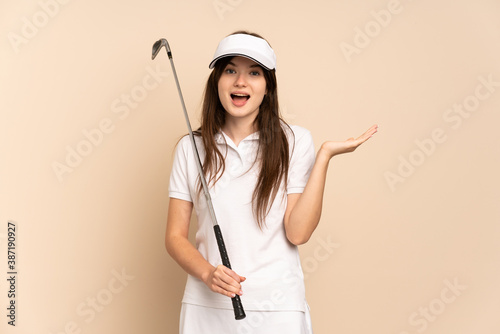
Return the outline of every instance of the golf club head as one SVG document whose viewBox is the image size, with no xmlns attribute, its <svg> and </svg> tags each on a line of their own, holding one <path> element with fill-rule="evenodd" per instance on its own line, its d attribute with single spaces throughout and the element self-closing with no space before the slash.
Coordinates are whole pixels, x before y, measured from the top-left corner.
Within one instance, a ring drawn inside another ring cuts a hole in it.
<svg viewBox="0 0 500 334">
<path fill-rule="evenodd" d="M 152 59 L 156 59 L 155 58 L 159 52 L 162 47 L 165 46 L 165 48 L 170 59 L 171 57 L 171 51 L 167 40 L 163 38 L 154 43 L 154 44 L 152 48 Z"/>
</svg>

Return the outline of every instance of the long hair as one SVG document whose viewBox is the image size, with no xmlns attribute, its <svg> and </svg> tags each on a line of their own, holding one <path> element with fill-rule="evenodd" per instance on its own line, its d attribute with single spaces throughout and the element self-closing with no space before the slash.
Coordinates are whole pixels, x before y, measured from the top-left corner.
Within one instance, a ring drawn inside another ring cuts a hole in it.
<svg viewBox="0 0 500 334">
<path fill-rule="evenodd" d="M 286 186 L 289 166 L 289 151 L 288 140 L 284 128 L 289 126 L 280 118 L 277 88 L 277 80 L 275 70 L 267 70 L 263 68 L 267 92 L 264 97 L 254 124 L 259 133 L 258 148 L 255 162 L 260 168 L 252 199 L 252 210 L 260 229 L 265 225 L 264 221 L 271 207 L 282 184 Z M 225 170 L 224 156 L 217 146 L 215 140 L 215 136 L 221 129 L 225 123 L 225 116 L 226 112 L 220 101 L 218 93 L 218 81 L 232 57 L 225 57 L 217 61 L 207 81 L 203 99 L 201 121 L 201 127 L 196 131 L 196 135 L 201 135 L 206 153 L 203 164 L 203 171 L 208 184 L 215 184 L 223 174 Z M 242 31 L 237 31 L 232 34 L 246 34 L 261 38 L 258 34 Z M 198 189 L 201 194 L 201 183 Z"/>
</svg>

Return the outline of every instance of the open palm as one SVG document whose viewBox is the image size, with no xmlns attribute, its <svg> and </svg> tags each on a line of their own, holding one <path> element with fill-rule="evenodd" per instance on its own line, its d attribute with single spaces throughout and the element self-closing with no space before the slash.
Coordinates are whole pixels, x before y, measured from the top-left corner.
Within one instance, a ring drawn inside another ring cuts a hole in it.
<svg viewBox="0 0 500 334">
<path fill-rule="evenodd" d="M 322 144 L 321 151 L 324 151 L 330 158 L 336 155 L 352 152 L 363 143 L 369 139 L 372 135 L 376 133 L 378 129 L 378 125 L 373 125 L 364 133 L 360 136 L 355 139 L 352 137 L 344 141 L 328 141 Z"/>
</svg>

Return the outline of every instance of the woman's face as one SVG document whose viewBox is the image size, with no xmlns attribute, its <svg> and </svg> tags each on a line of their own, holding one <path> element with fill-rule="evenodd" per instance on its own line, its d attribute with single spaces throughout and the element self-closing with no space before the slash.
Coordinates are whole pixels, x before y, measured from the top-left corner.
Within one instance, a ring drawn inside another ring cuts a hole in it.
<svg viewBox="0 0 500 334">
<path fill-rule="evenodd" d="M 247 120 L 252 123 L 258 114 L 260 106 L 267 91 L 263 68 L 253 61 L 247 58 L 238 56 L 232 58 L 225 68 L 218 82 L 218 92 L 220 101 L 226 112 L 226 121 Z"/>
</svg>

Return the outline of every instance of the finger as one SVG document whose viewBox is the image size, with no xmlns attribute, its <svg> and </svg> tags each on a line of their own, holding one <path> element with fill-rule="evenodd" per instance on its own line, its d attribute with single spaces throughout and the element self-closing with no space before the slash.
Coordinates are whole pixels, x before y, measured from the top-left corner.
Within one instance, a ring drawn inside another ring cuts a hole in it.
<svg viewBox="0 0 500 334">
<path fill-rule="evenodd" d="M 212 289 L 213 292 L 219 293 L 225 296 L 230 297 L 230 298 L 235 297 L 235 293 L 228 291 L 218 286 L 214 285 Z"/>
<path fill-rule="evenodd" d="M 378 125 L 374 125 L 368 129 L 363 135 L 364 136 L 370 136 L 377 132 L 378 130 Z"/>
<path fill-rule="evenodd" d="M 218 265 L 213 271 L 211 275 L 210 284 L 208 285 L 211 290 L 215 292 L 229 297 L 233 297 L 237 294 L 242 295 L 241 287 L 231 276 L 226 273 L 226 271 L 231 272 L 232 270 L 222 265 Z"/>
<path fill-rule="evenodd" d="M 237 274 L 237 273 L 230 269 L 226 267 L 224 267 L 224 272 L 229 276 L 233 278 L 234 280 L 235 281 L 239 283 L 241 282 L 241 276 Z"/>
<path fill-rule="evenodd" d="M 377 132 L 378 130 L 378 125 L 376 124 L 374 125 L 367 130 L 366 133 L 370 136 L 371 136 Z"/>
<path fill-rule="evenodd" d="M 235 281 L 232 277 L 228 275 L 220 268 L 220 270 L 214 273 L 212 283 L 212 290 L 216 292 L 216 287 L 220 288 L 220 289 L 224 290 L 224 294 L 228 295 L 231 294 L 237 294 L 241 295 L 242 293 L 240 284 Z"/>
<path fill-rule="evenodd" d="M 234 286 L 235 288 L 240 289 L 241 287 L 241 286 L 238 281 L 237 281 L 232 277 L 226 274 L 223 274 L 218 277 L 220 281 L 228 285 Z"/>
<path fill-rule="evenodd" d="M 356 141 L 359 141 L 359 145 L 360 144 L 367 140 L 376 133 L 378 129 L 378 125 L 374 125 L 363 134 L 359 137 L 358 137 Z"/>
<path fill-rule="evenodd" d="M 229 286 L 235 287 L 233 292 L 238 293 L 241 289 L 241 285 L 239 284 L 240 278 L 240 276 L 235 273 L 227 267 L 223 267 L 221 272 L 218 273 L 217 277 L 218 277 L 220 281 Z"/>
<path fill-rule="evenodd" d="M 378 125 L 376 124 L 374 125 L 373 125 L 368 129 L 366 130 L 364 134 L 371 133 L 373 133 L 377 131 L 378 127 Z"/>
<path fill-rule="evenodd" d="M 217 286 L 224 290 L 227 294 L 229 296 L 233 297 L 237 294 L 242 296 L 242 292 L 241 288 L 236 287 L 230 284 L 221 281 L 217 283 Z"/>
<path fill-rule="evenodd" d="M 235 281 L 239 282 L 239 275 L 238 275 L 231 269 L 221 264 L 216 267 L 216 272 L 217 272 L 222 275 L 223 274 L 232 277 Z"/>
</svg>

